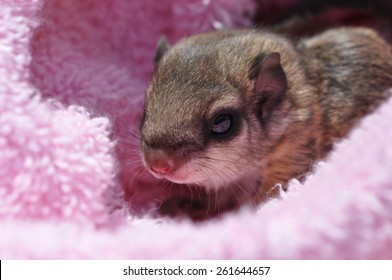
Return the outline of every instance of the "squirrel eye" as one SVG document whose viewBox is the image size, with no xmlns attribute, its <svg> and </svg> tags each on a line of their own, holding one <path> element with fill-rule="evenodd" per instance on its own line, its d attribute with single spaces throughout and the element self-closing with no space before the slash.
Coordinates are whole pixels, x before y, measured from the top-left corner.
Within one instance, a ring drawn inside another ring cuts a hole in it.
<svg viewBox="0 0 392 280">
<path fill-rule="evenodd" d="M 232 121 L 232 116 L 227 114 L 223 114 L 216 117 L 213 123 L 212 130 L 213 134 L 220 136 L 225 133 L 229 132 L 232 127 L 233 119 Z"/>
</svg>

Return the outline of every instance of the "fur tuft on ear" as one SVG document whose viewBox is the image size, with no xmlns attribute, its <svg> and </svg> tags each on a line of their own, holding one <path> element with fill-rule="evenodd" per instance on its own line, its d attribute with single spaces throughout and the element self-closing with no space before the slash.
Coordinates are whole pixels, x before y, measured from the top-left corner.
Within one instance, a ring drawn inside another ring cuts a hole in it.
<svg viewBox="0 0 392 280">
<path fill-rule="evenodd" d="M 170 45 L 166 37 L 167 36 L 162 35 L 159 40 L 157 46 L 156 55 L 155 53 L 154 62 L 155 66 L 157 65 L 165 53 L 170 49 Z"/>
</svg>

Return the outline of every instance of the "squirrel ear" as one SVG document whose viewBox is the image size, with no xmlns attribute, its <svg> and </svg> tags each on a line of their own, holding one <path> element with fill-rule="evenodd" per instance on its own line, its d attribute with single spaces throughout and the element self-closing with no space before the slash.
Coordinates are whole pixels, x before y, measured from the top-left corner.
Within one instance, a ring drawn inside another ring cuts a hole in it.
<svg viewBox="0 0 392 280">
<path fill-rule="evenodd" d="M 256 93 L 267 93 L 269 97 L 271 95 L 277 97 L 282 97 L 285 93 L 287 89 L 287 80 L 286 75 L 281 65 L 280 60 L 280 54 L 277 52 L 273 52 L 264 57 L 258 58 L 255 62 L 250 75 L 255 80 L 254 91 Z"/>
<path fill-rule="evenodd" d="M 155 66 L 157 65 L 165 53 L 169 50 L 170 46 L 170 45 L 165 35 L 161 36 L 158 42 L 156 53 L 154 59 Z"/>
</svg>

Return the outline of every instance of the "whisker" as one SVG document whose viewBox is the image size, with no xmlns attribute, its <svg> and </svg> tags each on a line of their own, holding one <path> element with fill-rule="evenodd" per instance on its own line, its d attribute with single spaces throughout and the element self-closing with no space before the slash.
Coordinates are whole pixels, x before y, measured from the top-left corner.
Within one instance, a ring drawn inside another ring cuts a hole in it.
<svg viewBox="0 0 392 280">
<path fill-rule="evenodd" d="M 220 215 L 220 211 L 221 213 L 220 206 L 220 202 L 221 202 L 219 198 L 218 188 L 217 187 L 212 187 L 215 192 L 215 196 L 214 211 L 215 212 L 218 214 L 218 218 Z M 203 165 L 199 164 L 199 166 L 201 166 L 205 168 L 207 168 L 213 172 L 213 173 L 222 178 L 223 182 L 225 180 L 224 176 L 225 174 L 221 175 L 219 171 L 222 171 L 217 169 L 216 168 L 216 167 L 207 163 L 208 162 L 203 162 Z M 212 182 L 212 185 L 214 186 L 215 184 L 211 178 L 208 173 L 207 173 L 202 169 L 201 168 L 200 173 L 201 173 Z M 209 208 L 210 206 L 211 194 L 210 196 L 209 194 Z"/>
<path fill-rule="evenodd" d="M 186 186 L 190 192 L 190 202 L 192 205 L 193 199 L 193 190 L 191 186 L 187 184 L 186 185 Z"/>
<path fill-rule="evenodd" d="M 207 205 L 206 214 L 208 215 L 210 212 L 211 201 L 211 197 L 209 193 L 207 193 L 208 204 Z M 211 181 L 212 183 L 212 181 L 208 174 L 203 171 L 205 170 L 200 169 L 202 170 L 197 171 L 200 173 L 205 177 Z"/>
<path fill-rule="evenodd" d="M 147 171 L 141 166 L 139 167 L 137 167 L 130 171 L 127 171 L 125 174 L 126 177 L 128 178 L 130 176 L 130 172 L 133 171 L 135 171 L 133 175 L 130 179 L 129 181 L 132 185 L 137 184 L 135 183 L 139 181 L 141 175 Z"/>
<path fill-rule="evenodd" d="M 217 213 L 219 219 L 220 215 L 220 200 L 218 198 L 218 191 L 219 190 L 215 189 L 215 203 L 214 207 L 215 206 L 214 208 L 216 213 Z"/>
<path fill-rule="evenodd" d="M 220 160 L 209 157 L 202 157 L 206 160 L 204 161 L 198 165 L 207 168 L 210 170 L 219 177 L 220 177 L 223 182 L 229 182 L 242 193 L 243 193 L 247 201 L 254 207 L 252 201 L 253 203 L 253 199 L 250 193 L 240 184 L 235 180 L 230 180 L 230 178 L 235 178 L 237 174 L 236 171 L 231 168 L 232 167 L 225 166 L 225 169 L 220 168 L 215 165 L 208 162 L 208 161 L 213 162 L 220 163 L 221 161 Z M 229 188 L 230 190 L 235 196 L 239 204 L 241 205 L 241 200 L 240 198 L 234 190 L 235 189 Z M 257 194 L 260 199 L 259 193 L 257 193 Z M 228 160 L 226 161 L 230 162 L 232 161 Z M 207 172 L 203 172 L 204 175 Z"/>
<path fill-rule="evenodd" d="M 138 135 L 133 131 L 127 131 L 121 130 L 116 133 L 116 135 L 117 139 L 121 141 L 121 142 L 125 142 L 132 143 L 136 145 L 139 145 L 141 140 L 140 136 Z"/>
</svg>

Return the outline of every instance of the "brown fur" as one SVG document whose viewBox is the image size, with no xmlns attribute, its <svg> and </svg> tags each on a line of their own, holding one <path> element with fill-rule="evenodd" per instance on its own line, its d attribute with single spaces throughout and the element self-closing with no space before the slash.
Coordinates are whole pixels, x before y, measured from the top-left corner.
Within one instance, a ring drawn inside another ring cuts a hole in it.
<svg viewBox="0 0 392 280">
<path fill-rule="evenodd" d="M 228 187 L 241 187 L 251 196 L 255 204 L 274 194 L 273 187 L 279 183 L 286 184 L 288 180 L 305 176 L 313 164 L 331 150 L 334 140 L 345 136 L 361 117 L 373 110 L 387 97 L 385 90 L 392 86 L 392 48 L 373 31 L 365 28 L 342 28 L 330 30 L 311 38 L 302 40 L 296 45 L 279 35 L 263 31 L 231 31 L 215 32 L 193 36 L 182 41 L 158 57 L 156 70 L 147 93 L 144 118 L 141 129 L 143 153 L 145 157 L 157 150 L 163 151 L 176 163 L 175 170 L 186 168 L 200 174 L 194 178 L 206 177 L 212 184 L 194 181 L 195 184 L 224 190 Z M 274 52 L 280 53 L 280 62 L 287 79 L 287 89 L 283 98 L 275 102 L 268 117 L 258 115 L 260 93 L 255 92 L 254 63 Z M 238 112 L 239 131 L 226 141 L 215 141 L 209 135 L 209 121 L 216 111 L 227 106 L 232 107 Z M 241 183 L 245 178 L 253 180 L 245 186 Z"/>
<path fill-rule="evenodd" d="M 298 46 L 298 50 L 302 66 L 305 71 L 308 83 L 312 88 L 312 121 L 307 128 L 302 125 L 306 123 L 300 122 L 292 126 L 293 130 L 287 132 L 283 140 L 277 147 L 278 152 L 271 157 L 277 160 L 272 160 L 263 186 L 262 193 L 267 193 L 277 182 L 286 183 L 288 179 L 299 177 L 309 171 L 311 164 L 325 156 L 331 150 L 335 140 L 346 136 L 359 119 L 373 110 L 384 100 L 388 97 L 386 90 L 392 87 L 392 54 L 391 47 L 372 30 L 364 28 L 341 28 L 330 30 L 309 39 L 302 40 Z M 301 93 L 297 95 L 298 105 L 304 104 L 310 98 Z M 297 79 L 297 83 L 303 82 Z"/>
</svg>

